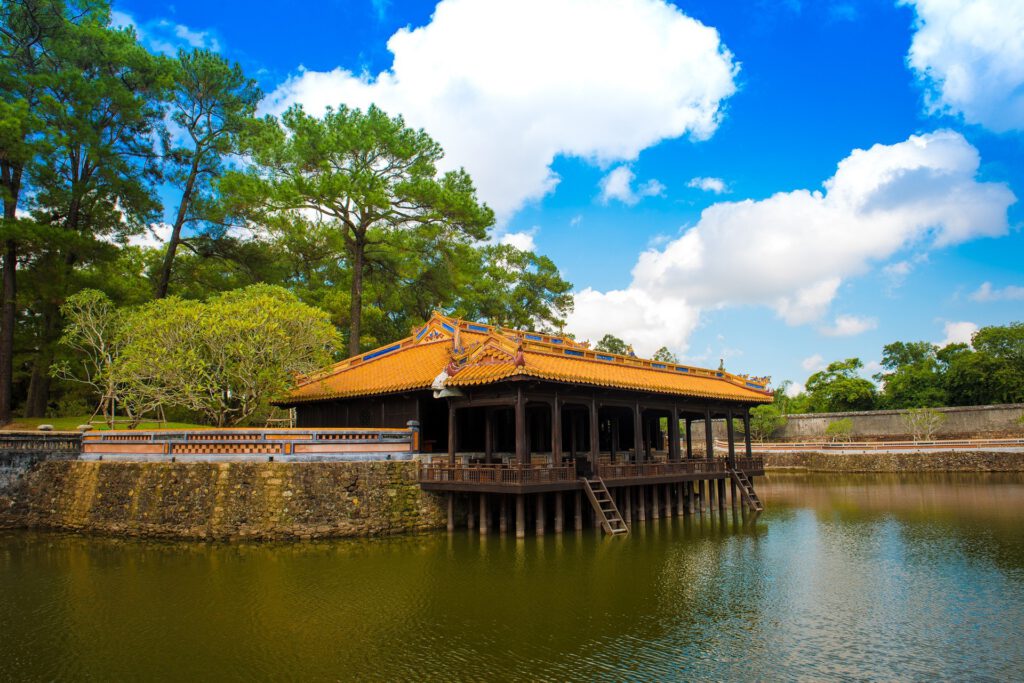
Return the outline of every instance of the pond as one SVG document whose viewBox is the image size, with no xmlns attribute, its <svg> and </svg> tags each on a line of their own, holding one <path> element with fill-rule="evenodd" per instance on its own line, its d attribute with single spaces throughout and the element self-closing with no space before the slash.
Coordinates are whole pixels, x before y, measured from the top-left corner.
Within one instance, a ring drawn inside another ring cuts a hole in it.
<svg viewBox="0 0 1024 683">
<path fill-rule="evenodd" d="M 1019 679 L 1024 668 L 1024 478 L 1013 475 L 845 476 L 773 475 L 757 483 L 768 510 L 756 519 L 714 515 L 648 521 L 626 538 L 606 538 L 590 531 L 522 540 L 465 532 L 375 540 L 258 544 L 212 544 L 95 538 L 27 531 L 0 531 L 0 679 L 203 680 L 288 678 L 297 680 L 496 679 L 564 680 L 821 679 Z"/>
</svg>

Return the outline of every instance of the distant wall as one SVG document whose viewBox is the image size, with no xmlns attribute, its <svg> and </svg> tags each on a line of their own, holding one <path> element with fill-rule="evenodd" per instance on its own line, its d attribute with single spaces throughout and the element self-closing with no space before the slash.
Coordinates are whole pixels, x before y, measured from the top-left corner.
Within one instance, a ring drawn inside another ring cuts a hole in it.
<svg viewBox="0 0 1024 683">
<path fill-rule="evenodd" d="M 860 473 L 875 472 L 909 473 L 932 472 L 1024 472 L 1024 452 L 955 451 L 951 452 L 904 453 L 869 453 L 857 454 L 822 452 L 776 453 L 764 454 L 766 471 L 795 470 Z"/>
<path fill-rule="evenodd" d="M 121 535 L 203 539 L 278 539 L 385 535 L 444 528 L 446 520 L 443 498 L 421 491 L 416 481 L 416 462 L 244 463 L 133 463 L 84 461 L 38 462 L 24 478 L 21 493 L 0 511 L 0 524 L 7 526 L 48 528 Z"/>
<path fill-rule="evenodd" d="M 904 438 L 910 436 L 902 417 L 904 411 L 898 410 L 790 415 L 784 428 L 778 431 L 774 438 L 792 440 L 815 439 L 824 437 L 825 430 L 831 422 L 848 417 L 853 423 L 852 437 L 881 438 Z M 936 410 L 946 415 L 946 419 L 936 432 L 935 437 L 950 438 L 973 436 L 983 436 L 1015 435 L 1024 432 L 1024 428 L 1017 422 L 1024 413 L 1024 404 L 1007 404 L 1003 405 L 940 408 Z"/>
<path fill-rule="evenodd" d="M 18 493 L 26 475 L 31 468 L 38 463 L 51 460 L 71 460 L 78 456 L 81 446 L 81 435 L 76 432 L 12 432 L 0 432 L 0 511 L 11 505 L 11 501 Z"/>
</svg>

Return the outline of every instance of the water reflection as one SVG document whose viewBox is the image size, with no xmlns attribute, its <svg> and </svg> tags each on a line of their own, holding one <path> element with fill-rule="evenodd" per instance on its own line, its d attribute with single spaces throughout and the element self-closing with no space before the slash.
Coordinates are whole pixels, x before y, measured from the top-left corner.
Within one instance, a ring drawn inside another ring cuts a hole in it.
<svg viewBox="0 0 1024 683">
<path fill-rule="evenodd" d="M 221 679 L 225 678 L 376 679 L 571 679 L 936 678 L 1014 678 L 1024 667 L 1024 533 L 1024 482 L 1015 476 L 864 477 L 773 476 L 758 483 L 768 511 L 758 516 L 731 511 L 637 523 L 629 538 L 607 538 L 590 530 L 526 539 L 458 533 L 380 540 L 251 545 L 220 545 L 114 540 L 22 532 L 0 535 L 0 633 L 0 679 Z"/>
</svg>

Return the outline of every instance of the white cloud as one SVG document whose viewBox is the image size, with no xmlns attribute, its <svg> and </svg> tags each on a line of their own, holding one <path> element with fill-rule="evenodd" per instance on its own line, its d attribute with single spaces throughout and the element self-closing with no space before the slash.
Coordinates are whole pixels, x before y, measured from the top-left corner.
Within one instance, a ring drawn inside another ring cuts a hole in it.
<svg viewBox="0 0 1024 683">
<path fill-rule="evenodd" d="M 970 299 L 977 302 L 1010 301 L 1024 300 L 1024 287 L 1009 285 L 1001 289 L 993 289 L 991 282 L 984 282 L 975 292 L 970 295 Z"/>
<path fill-rule="evenodd" d="M 569 315 L 567 328 L 580 339 L 588 339 L 595 342 L 607 333 L 615 334 L 634 346 L 638 355 L 649 356 L 662 346 L 672 349 L 684 349 L 688 338 L 699 322 L 699 311 L 682 300 L 664 296 L 653 297 L 645 291 L 634 288 L 601 292 L 588 288 L 575 294 L 573 312 Z"/>
<path fill-rule="evenodd" d="M 172 227 L 170 224 L 163 222 L 150 224 L 144 232 L 137 235 L 133 235 L 128 238 L 128 245 L 146 248 L 160 248 L 164 247 L 170 238 Z"/>
<path fill-rule="evenodd" d="M 786 386 L 785 393 L 787 397 L 793 398 L 805 392 L 806 388 L 804 384 L 792 382 Z"/>
<path fill-rule="evenodd" d="M 948 344 L 959 343 L 970 344 L 973 334 L 978 331 L 979 326 L 972 322 L 963 321 L 959 322 L 945 322 L 944 327 L 945 338 L 936 344 L 942 348 Z"/>
<path fill-rule="evenodd" d="M 851 315 L 838 315 L 835 319 L 833 325 L 819 328 L 819 331 L 826 336 L 855 336 L 870 330 L 876 329 L 878 324 L 877 320 L 873 318 L 868 318 Z"/>
<path fill-rule="evenodd" d="M 916 12 L 915 32 L 907 60 L 924 86 L 927 109 L 934 113 L 962 114 L 965 121 L 985 126 L 995 131 L 1024 130 L 1024 3 L 1019 0 L 903 0 L 904 4 L 912 5 Z"/>
<path fill-rule="evenodd" d="M 1005 184 L 976 181 L 975 177 L 980 161 L 978 153 L 958 132 L 938 131 L 891 145 L 879 145 L 855 151 L 839 163 L 835 175 L 824 183 L 824 191 L 797 190 L 779 193 L 760 201 L 719 202 L 704 210 L 697 224 L 660 249 L 649 249 L 639 256 L 629 289 L 603 294 L 590 290 L 576 301 L 576 309 L 567 322 L 572 331 L 596 319 L 607 329 L 633 344 L 639 353 L 651 353 L 662 344 L 682 350 L 703 309 L 737 305 L 767 305 L 789 324 L 811 323 L 827 311 L 845 279 L 864 273 L 876 262 L 884 260 L 913 244 L 924 249 L 939 248 L 982 237 L 999 236 L 1008 232 L 1007 209 L 1017 199 Z M 651 309 L 617 318 L 614 306 L 603 309 L 611 295 Z M 670 311 L 670 322 L 660 323 L 665 310 Z M 663 339 L 649 347 L 641 339 Z"/>
<path fill-rule="evenodd" d="M 354 73 L 340 67 L 328 72 L 301 70 L 278 87 L 263 103 L 263 112 L 278 113 L 298 102 L 314 115 L 340 103 L 365 108 L 372 102 L 426 130 L 447 150 L 446 164 L 466 167 L 483 197 L 504 221 L 527 201 L 538 199 L 553 190 L 559 180 L 549 167 L 557 155 L 575 156 L 601 164 L 632 160 L 644 149 L 664 140 L 686 135 L 698 140 L 711 137 L 720 122 L 722 100 L 735 93 L 738 66 L 715 30 L 691 18 L 663 0 L 502 0 L 491 2 L 441 0 L 427 26 L 396 31 L 386 44 L 394 56 L 392 68 L 376 75 Z"/>
<path fill-rule="evenodd" d="M 627 166 L 622 165 L 615 168 L 602 178 L 599 184 L 601 189 L 600 200 L 606 204 L 614 199 L 631 206 L 637 204 L 644 197 L 662 195 L 665 189 L 664 185 L 655 179 L 648 180 L 634 190 L 633 183 L 635 176 L 632 170 Z"/>
<path fill-rule="evenodd" d="M 210 31 L 199 31 L 182 24 L 176 24 L 164 18 L 141 23 L 125 12 L 114 10 L 111 14 L 111 25 L 115 28 L 133 27 L 140 42 L 150 51 L 167 55 L 176 55 L 178 49 L 201 48 L 216 52 L 220 52 L 220 44 Z"/>
<path fill-rule="evenodd" d="M 825 367 L 824 359 L 821 354 L 815 354 L 802 360 L 801 365 L 805 371 L 812 373 L 822 369 Z"/>
<path fill-rule="evenodd" d="M 717 194 L 722 194 L 728 191 L 727 185 L 723 179 L 712 177 L 693 177 L 686 186 Z"/>
<path fill-rule="evenodd" d="M 510 245 L 522 251 L 536 251 L 536 246 L 534 237 L 539 228 L 535 227 L 527 231 L 509 232 L 503 233 L 498 239 L 498 243 L 506 245 Z"/>
</svg>

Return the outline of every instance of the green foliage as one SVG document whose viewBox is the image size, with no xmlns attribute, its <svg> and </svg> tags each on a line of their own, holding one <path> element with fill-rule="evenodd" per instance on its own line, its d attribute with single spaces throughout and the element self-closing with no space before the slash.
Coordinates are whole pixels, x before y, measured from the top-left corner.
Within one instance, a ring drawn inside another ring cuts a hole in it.
<svg viewBox="0 0 1024 683">
<path fill-rule="evenodd" d="M 858 358 L 850 358 L 843 361 L 834 361 L 825 370 L 812 374 L 806 385 L 808 397 L 809 412 L 837 412 L 869 410 L 874 407 L 876 399 L 876 389 L 873 383 L 858 376 L 858 371 L 864 366 Z"/>
<path fill-rule="evenodd" d="M 939 349 L 930 342 L 895 342 L 884 347 L 880 365 L 888 371 L 875 376 L 884 385 L 881 398 L 882 407 L 891 408 L 908 408 L 946 405 L 947 393 L 944 385 L 943 376 L 944 367 L 938 353 Z"/>
<path fill-rule="evenodd" d="M 594 348 L 598 351 L 626 355 L 629 353 L 629 346 L 621 339 L 611 334 L 605 334 L 597 343 Z"/>
<path fill-rule="evenodd" d="M 787 419 L 780 406 L 775 403 L 758 406 L 750 410 L 750 428 L 752 438 L 762 441 L 769 439 L 776 432 L 786 425 Z"/>
<path fill-rule="evenodd" d="M 902 413 L 901 417 L 914 441 L 925 440 L 930 440 L 936 431 L 947 419 L 946 415 L 932 408 L 912 408 Z"/>
<path fill-rule="evenodd" d="M 972 405 L 1024 402 L 1024 323 L 1017 322 L 1006 326 L 992 326 L 981 328 L 972 339 L 973 351 L 965 348 L 956 349 L 949 355 L 948 366 L 945 375 L 945 383 L 951 404 Z"/>
<path fill-rule="evenodd" d="M 666 363 L 678 363 L 678 357 L 667 348 L 668 347 L 663 346 L 656 351 L 652 358 L 654 360 Z"/>
<path fill-rule="evenodd" d="M 115 364 L 115 373 L 126 385 L 122 399 L 131 406 L 162 405 L 177 406 L 203 415 L 212 425 L 225 426 L 239 424 L 266 408 L 269 400 L 286 392 L 297 375 L 313 371 L 329 363 L 340 339 L 325 314 L 298 301 L 294 295 L 279 287 L 257 285 L 213 297 L 204 303 L 172 298 L 151 302 L 136 310 L 126 322 L 127 341 Z"/>
<path fill-rule="evenodd" d="M 826 427 L 825 434 L 828 439 L 833 442 L 846 441 L 850 441 L 852 436 L 853 424 L 851 417 L 833 421 Z"/>
</svg>

